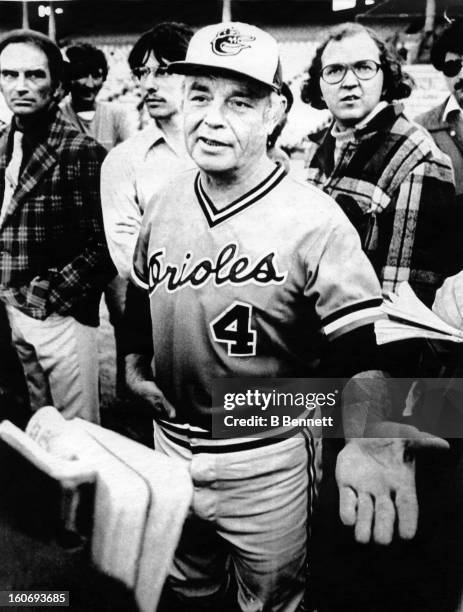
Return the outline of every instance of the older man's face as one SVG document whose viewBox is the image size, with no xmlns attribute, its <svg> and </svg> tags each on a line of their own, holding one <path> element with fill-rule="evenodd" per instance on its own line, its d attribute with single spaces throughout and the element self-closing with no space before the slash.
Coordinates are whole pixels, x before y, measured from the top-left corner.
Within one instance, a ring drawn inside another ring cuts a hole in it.
<svg viewBox="0 0 463 612">
<path fill-rule="evenodd" d="M 363 120 L 376 106 L 379 102 L 382 94 L 384 78 L 381 68 L 371 79 L 365 80 L 358 77 L 350 67 L 340 82 L 335 84 L 326 83 L 320 76 L 320 87 L 324 101 L 335 118 L 338 125 L 341 129 L 352 127 Z M 330 41 L 323 52 L 321 60 L 322 64 L 322 69 L 334 65 L 344 65 L 353 66 L 370 59 L 380 65 L 380 55 L 378 47 L 372 38 L 366 33 L 362 32 L 345 38 L 339 41 Z"/>
<path fill-rule="evenodd" d="M 185 137 L 188 151 L 197 165 L 207 173 L 227 175 L 236 180 L 248 172 L 250 167 L 254 168 L 266 155 L 266 142 L 269 130 L 274 128 L 269 125 L 271 121 L 268 116 L 269 94 L 258 86 L 255 87 L 245 79 L 204 76 L 186 77 L 186 84 L 184 102 Z"/>
<path fill-rule="evenodd" d="M 19 118 L 33 115 L 47 108 L 53 99 L 54 89 L 51 79 L 47 57 L 43 51 L 31 43 L 11 43 L 4 48 L 0 55 L 0 86 L 6 102 L 13 114 Z"/>
<path fill-rule="evenodd" d="M 446 80 L 449 91 L 454 95 L 460 107 L 463 108 L 463 66 L 459 72 L 455 76 L 449 77 L 444 75 Z M 444 62 L 459 62 L 462 67 L 463 65 L 463 53 L 458 53 L 447 51 Z"/>
</svg>

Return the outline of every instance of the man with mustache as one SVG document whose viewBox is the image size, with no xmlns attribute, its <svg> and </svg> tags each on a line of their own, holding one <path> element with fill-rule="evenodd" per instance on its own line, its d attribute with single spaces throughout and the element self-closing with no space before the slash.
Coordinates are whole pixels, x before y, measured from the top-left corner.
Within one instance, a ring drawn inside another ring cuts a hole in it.
<svg viewBox="0 0 463 612">
<path fill-rule="evenodd" d="M 431 60 L 435 68 L 444 74 L 450 94 L 442 103 L 416 118 L 430 133 L 438 146 L 443 151 L 451 158 L 454 170 L 457 196 L 463 194 L 463 18 L 453 22 L 447 27 L 443 31 L 434 43 L 431 53 Z M 459 273 L 447 279 L 437 293 L 433 308 L 437 314 L 450 324 L 459 328 L 463 328 L 463 272 Z"/>
<path fill-rule="evenodd" d="M 397 58 L 375 32 L 357 23 L 345 23 L 333 28 L 317 50 L 302 90 L 302 100 L 319 109 L 328 108 L 333 116 L 332 124 L 308 143 L 306 162 L 308 180 L 333 197 L 357 229 L 363 248 L 373 265 L 384 291 L 394 291 L 402 281 L 408 281 L 420 298 L 430 306 L 436 291 L 446 276 L 461 269 L 461 206 L 456 200 L 450 161 L 421 129 L 408 120 L 399 101 L 410 94 L 411 88 Z M 448 456 L 436 458 L 432 452 L 422 454 L 417 463 L 420 523 L 416 539 L 404 546 L 397 542 L 389 549 L 355 545 L 335 515 L 337 493 L 334 472 L 337 449 L 334 443 L 325 445 L 324 479 L 320 488 L 318 521 L 314 527 L 313 581 L 319 586 L 318 612 L 349 610 L 360 612 L 421 611 L 435 609 L 436 592 L 440 598 L 439 611 L 451 610 L 452 585 L 443 587 L 448 562 L 436 568 L 436 559 L 448 559 L 452 548 L 446 532 L 451 473 L 447 465 Z M 392 344 L 383 352 L 384 368 L 397 377 L 424 376 L 422 369 L 426 347 L 413 341 Z M 402 420 L 403 401 L 398 395 L 394 400 L 395 418 Z"/>
<path fill-rule="evenodd" d="M 444 75 L 450 95 L 442 103 L 416 118 L 417 122 L 424 126 L 432 136 L 438 147 L 451 158 L 455 176 L 456 190 L 457 195 L 463 194 L 463 45 L 463 18 L 450 23 L 435 41 L 431 51 L 431 61 L 434 67 Z"/>
<path fill-rule="evenodd" d="M 431 53 L 431 60 L 435 68 L 444 74 L 450 94 L 442 103 L 415 119 L 429 131 L 437 145 L 451 158 L 454 170 L 457 196 L 463 197 L 463 24 L 463 20 L 459 19 L 450 24 L 435 41 Z M 444 321 L 463 330 L 463 270 L 458 273 L 446 279 L 441 288 L 437 291 L 433 309 Z M 448 517 L 451 528 L 451 537 L 456 544 L 452 549 L 457 551 L 447 564 L 461 577 L 461 566 L 459 562 L 463 533 L 461 501 L 463 497 L 461 447 L 461 440 L 453 440 L 453 446 L 460 444 L 460 463 L 456 466 L 451 497 L 451 506 L 453 514 Z M 455 361 L 455 377 L 461 377 L 461 352 L 454 351 Z M 455 603 L 455 609 L 463 610 L 463 596 L 461 596 L 458 608 Z"/>
<path fill-rule="evenodd" d="M 171 22 L 158 24 L 143 34 L 135 44 L 128 59 L 133 76 L 137 80 L 148 114 L 152 120 L 147 127 L 110 151 L 102 167 L 101 192 L 105 230 L 110 253 L 121 277 L 127 279 L 130 273 L 133 255 L 143 212 L 147 203 L 164 182 L 176 173 L 194 165 L 185 149 L 182 131 L 182 117 L 180 109 L 182 94 L 183 76 L 167 74 L 166 68 L 169 62 L 183 60 L 193 31 L 187 25 Z"/>
<path fill-rule="evenodd" d="M 128 60 L 134 78 L 138 83 L 142 98 L 151 120 L 147 126 L 110 151 L 104 162 L 101 175 L 101 193 L 105 232 L 111 256 L 119 274 L 117 278 L 117 321 L 114 316 L 117 360 L 117 379 L 116 388 L 119 398 L 125 394 L 125 372 L 122 345 L 124 331 L 122 317 L 125 307 L 126 287 L 142 217 L 146 204 L 163 183 L 175 173 L 191 166 L 192 162 L 187 155 L 181 132 L 181 117 L 180 106 L 183 77 L 166 74 L 166 63 L 184 58 L 192 32 L 188 26 L 172 22 L 158 24 L 142 35 L 131 50 Z"/>
</svg>

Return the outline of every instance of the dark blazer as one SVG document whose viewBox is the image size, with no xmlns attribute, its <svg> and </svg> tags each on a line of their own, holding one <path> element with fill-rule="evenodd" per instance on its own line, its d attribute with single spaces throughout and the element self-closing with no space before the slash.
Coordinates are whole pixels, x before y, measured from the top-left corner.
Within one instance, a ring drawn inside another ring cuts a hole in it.
<svg viewBox="0 0 463 612">
<path fill-rule="evenodd" d="M 0 226 L 0 296 L 3 301 L 13 305 L 34 318 L 43 319 L 54 312 L 64 315 L 71 315 L 84 324 L 98 325 L 98 307 L 102 289 L 114 273 L 114 268 L 110 259 L 104 235 L 100 199 L 100 168 L 106 151 L 91 138 L 81 134 L 64 119 L 56 107 L 48 117 L 49 122 L 32 137 L 24 134 L 24 148 L 29 145 L 29 152 L 7 212 Z M 11 124 L 0 129 L 0 194 L 3 194 L 5 169 L 8 162 L 8 149 L 13 128 Z"/>
<path fill-rule="evenodd" d="M 433 108 L 429 111 L 419 116 L 414 120 L 427 129 L 432 136 L 438 147 L 451 158 L 455 176 L 456 191 L 457 195 L 463 195 L 463 139 L 459 138 L 453 126 L 443 119 L 443 114 L 448 101 L 448 97 L 443 103 Z"/>
</svg>

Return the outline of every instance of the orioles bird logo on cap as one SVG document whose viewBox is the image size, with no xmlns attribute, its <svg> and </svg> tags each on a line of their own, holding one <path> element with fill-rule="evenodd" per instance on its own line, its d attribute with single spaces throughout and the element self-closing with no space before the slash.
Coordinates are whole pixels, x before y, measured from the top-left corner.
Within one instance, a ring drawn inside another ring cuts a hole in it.
<svg viewBox="0 0 463 612">
<path fill-rule="evenodd" d="M 243 49 L 251 47 L 248 43 L 254 42 L 255 38 L 254 36 L 242 36 L 236 28 L 227 28 L 217 34 L 215 38 L 211 43 L 213 52 L 218 55 L 223 56 L 237 55 Z"/>
</svg>

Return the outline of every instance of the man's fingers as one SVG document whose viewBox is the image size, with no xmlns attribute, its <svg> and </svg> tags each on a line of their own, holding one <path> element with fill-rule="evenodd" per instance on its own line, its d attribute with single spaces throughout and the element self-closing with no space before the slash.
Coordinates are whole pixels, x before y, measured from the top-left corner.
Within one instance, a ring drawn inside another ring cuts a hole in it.
<svg viewBox="0 0 463 612">
<path fill-rule="evenodd" d="M 134 394 L 142 400 L 144 405 L 151 411 L 154 411 L 158 417 L 174 419 L 176 415 L 175 409 L 166 399 L 155 383 L 152 381 L 143 380 L 145 381 L 138 381 L 129 387 Z"/>
<path fill-rule="evenodd" d="M 174 419 L 176 416 L 176 412 L 174 407 L 164 398 L 163 403 L 165 412 L 170 419 Z"/>
<path fill-rule="evenodd" d="M 363 543 L 369 543 L 371 536 L 371 530 L 374 512 L 374 508 L 373 501 L 370 495 L 363 493 L 358 495 L 357 517 L 357 521 L 355 527 L 355 537 L 358 542 Z"/>
<path fill-rule="evenodd" d="M 400 537 L 404 539 L 412 539 L 416 533 L 418 521 L 418 505 L 414 487 L 405 487 L 397 491 L 395 502 L 398 518 L 398 529 Z"/>
<path fill-rule="evenodd" d="M 165 399 L 163 395 L 155 395 L 157 396 L 152 396 L 147 399 L 154 409 L 158 417 L 174 419 L 176 415 L 175 408 Z"/>
<path fill-rule="evenodd" d="M 352 526 L 356 523 L 357 510 L 357 497 L 354 491 L 349 487 L 342 486 L 339 491 L 340 495 L 340 517 L 343 524 L 348 526 Z"/>
<path fill-rule="evenodd" d="M 373 536 L 376 543 L 384 545 L 387 545 L 391 543 L 393 537 L 395 518 L 395 507 L 390 497 L 386 495 L 376 498 L 375 505 L 374 528 Z"/>
</svg>

